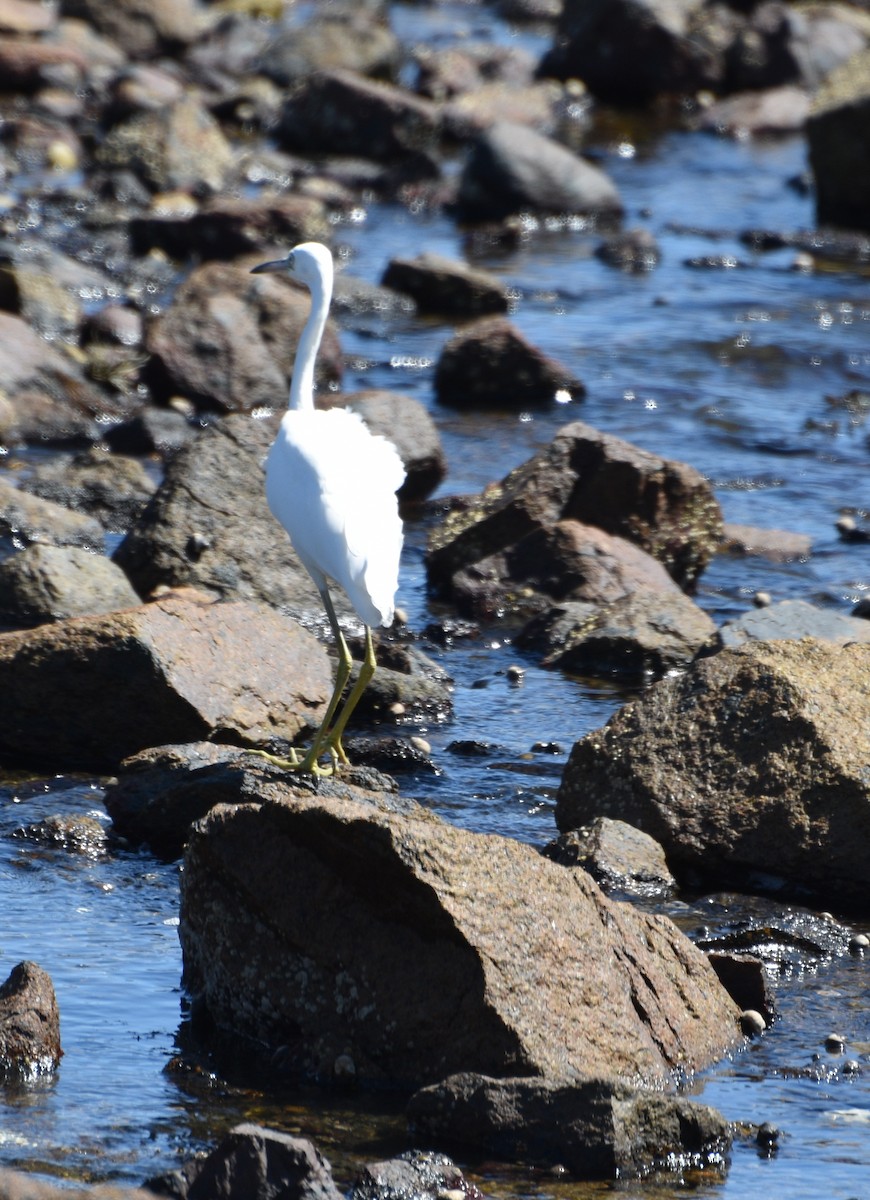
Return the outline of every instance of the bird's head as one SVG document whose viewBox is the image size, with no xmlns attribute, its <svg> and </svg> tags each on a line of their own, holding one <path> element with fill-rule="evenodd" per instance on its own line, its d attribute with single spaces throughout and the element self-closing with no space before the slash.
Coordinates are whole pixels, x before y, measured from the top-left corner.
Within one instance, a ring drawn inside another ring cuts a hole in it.
<svg viewBox="0 0 870 1200">
<path fill-rule="evenodd" d="M 285 272 L 306 285 L 311 289 L 331 286 L 333 271 L 332 254 L 326 246 L 315 242 L 307 242 L 299 245 L 290 251 L 284 259 L 266 262 L 252 268 L 252 273 Z"/>
</svg>

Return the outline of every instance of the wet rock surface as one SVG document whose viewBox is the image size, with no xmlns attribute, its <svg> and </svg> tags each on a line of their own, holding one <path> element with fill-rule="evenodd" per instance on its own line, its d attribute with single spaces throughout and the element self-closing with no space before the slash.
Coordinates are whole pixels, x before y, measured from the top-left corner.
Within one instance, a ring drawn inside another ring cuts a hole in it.
<svg viewBox="0 0 870 1200">
<path fill-rule="evenodd" d="M 551 860 L 565 866 L 580 866 L 591 875 L 607 894 L 620 893 L 632 896 L 667 895 L 675 889 L 676 883 L 668 867 L 662 847 L 644 832 L 624 822 L 600 816 L 588 825 L 564 834 L 543 848 L 542 853 Z"/>
<path fill-rule="evenodd" d="M 730 1125 L 715 1109 L 684 1099 L 646 1092 L 608 1078 L 563 1082 L 523 1078 L 491 1078 L 466 1072 L 414 1093 L 408 1105 L 409 1118 L 417 1134 L 437 1139 L 447 1145 L 482 1150 L 505 1159 L 523 1158 L 548 1166 L 561 1166 L 583 1178 L 625 1178 L 662 1170 L 683 1170 L 688 1163 L 723 1170 L 732 1139 Z"/>
<path fill-rule="evenodd" d="M 62 1056 L 58 1009 L 51 977 L 34 962 L 26 961 L 16 965 L 0 988 L 0 1079 L 5 1083 L 31 1081 L 56 1069 Z"/>
<path fill-rule="evenodd" d="M 706 961 L 669 922 L 608 901 L 585 873 L 568 871 L 513 840 L 467 833 L 427 816 L 397 816 L 347 800 L 322 803 L 288 795 L 278 803 L 221 807 L 193 827 L 185 858 L 180 929 L 187 985 L 221 1029 L 270 1044 L 290 1071 L 329 1080 L 341 1055 L 351 1056 L 357 1079 L 400 1087 L 435 1082 L 458 1068 L 499 1075 L 528 1074 L 551 1078 L 603 1074 L 663 1083 L 716 1057 L 734 1040 L 736 1012 Z"/>
<path fill-rule="evenodd" d="M 655 683 L 642 698 L 619 711 L 604 728 L 579 741 L 571 752 L 558 793 L 556 815 L 560 830 L 571 830 L 602 814 L 630 822 L 656 838 L 664 847 L 670 866 L 682 880 L 701 871 L 709 887 L 712 871 L 731 880 L 764 885 L 764 875 L 773 873 L 795 890 L 837 896 L 837 903 L 866 908 L 866 890 L 854 870 L 867 829 L 866 729 L 870 728 L 870 693 L 867 682 L 870 651 L 866 644 L 835 645 L 807 639 L 753 644 L 700 661 L 683 676 Z"/>
</svg>

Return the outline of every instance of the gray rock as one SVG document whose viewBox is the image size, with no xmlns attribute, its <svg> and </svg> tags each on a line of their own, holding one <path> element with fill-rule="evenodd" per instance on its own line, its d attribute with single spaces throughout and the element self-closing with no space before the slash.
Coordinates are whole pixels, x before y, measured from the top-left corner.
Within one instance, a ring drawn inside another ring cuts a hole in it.
<svg viewBox="0 0 870 1200">
<path fill-rule="evenodd" d="M 111 1185 L 70 1186 L 68 1181 L 61 1185 L 56 1185 L 29 1173 L 0 1168 L 0 1199 L 5 1200 L 154 1200 L 154 1193 L 144 1189 L 133 1189 Z"/>
<path fill-rule="evenodd" d="M 20 545 L 26 546 L 38 543 L 49 545 L 86 547 L 102 553 L 104 546 L 104 530 L 101 524 L 91 517 L 73 511 L 59 504 L 33 496 L 0 479 L 0 535 L 11 538 Z"/>
<path fill-rule="evenodd" d="M 561 428 L 550 445 L 480 495 L 457 504 L 442 525 L 432 532 L 427 560 L 430 582 L 448 592 L 458 571 L 471 570 L 487 558 L 520 548 L 527 537 L 548 538 L 559 523 L 579 522 L 628 540 L 657 559 L 680 586 L 691 588 L 717 548 L 721 533 L 721 512 L 707 481 L 694 469 L 682 463 L 665 460 L 577 421 Z"/>
<path fill-rule="evenodd" d="M 761 642 L 786 639 L 814 638 L 838 644 L 853 642 L 870 642 L 870 628 L 859 618 L 819 607 L 801 600 L 787 600 L 749 611 L 722 626 L 720 632 L 723 646 L 732 648 L 751 642 Z"/>
<path fill-rule="evenodd" d="M 64 547 L 34 544 L 0 563 L 0 624 L 19 626 L 31 626 L 75 616 L 100 613 L 136 606 L 141 602 L 121 569 L 104 557 L 73 546 Z"/>
<path fill-rule="evenodd" d="M 669 869 L 661 846 L 641 830 L 623 822 L 606 817 L 598 817 L 591 824 L 562 835 L 543 849 L 542 853 L 551 860 L 565 866 L 578 866 L 587 871 L 605 891 L 645 897 L 667 895 L 675 889 L 675 881 Z"/>
<path fill-rule="evenodd" d="M 832 224 L 855 230 L 870 230 L 870 174 L 854 170 L 855 163 L 867 161 L 870 151 L 870 51 L 865 51 L 835 70 L 816 96 L 807 126 L 810 165 L 815 182 L 816 216 L 819 224 Z"/>
<path fill-rule="evenodd" d="M 784 880 L 793 893 L 814 893 L 867 910 L 867 889 L 860 866 L 870 852 L 866 814 L 870 788 L 867 772 L 868 731 L 870 727 L 870 645 L 853 642 L 841 645 L 806 639 L 799 641 L 753 642 L 699 661 L 684 674 L 652 685 L 641 698 L 617 712 L 604 728 L 581 739 L 572 750 L 557 794 L 556 819 L 561 831 L 575 829 L 602 815 L 622 819 L 646 831 L 663 845 L 671 870 L 682 880 L 695 874 L 708 889 L 716 879 L 764 888 Z"/>
<path fill-rule="evenodd" d="M 176 293 L 170 306 L 149 328 L 145 345 L 152 358 L 149 368 L 149 380 L 157 399 L 168 400 L 178 394 L 204 408 L 226 412 L 285 406 L 299 336 L 310 311 L 310 300 L 304 290 L 275 275 L 252 275 L 246 267 L 212 261 L 194 269 Z M 336 382 L 341 376 L 341 355 L 335 326 L 328 322 L 317 362 L 317 383 Z"/>
<path fill-rule="evenodd" d="M 348 1200 L 443 1200 L 446 1194 L 454 1200 L 464 1197 L 468 1200 L 483 1200 L 482 1194 L 476 1186 L 465 1178 L 453 1161 L 444 1154 L 416 1150 L 406 1152 L 394 1159 L 366 1164 L 356 1177 Z"/>
<path fill-rule="evenodd" d="M 406 479 L 398 493 L 401 501 L 420 501 L 434 491 L 447 473 L 446 460 L 437 427 L 423 404 L 415 398 L 386 390 L 370 389 L 361 392 L 324 396 L 318 407 L 347 407 L 360 414 L 373 433 L 384 436 L 396 446 L 406 471 Z"/>
<path fill-rule="evenodd" d="M 634 679 L 661 677 L 670 670 L 685 666 L 701 653 L 714 651 L 720 644 L 719 634 L 713 621 L 698 605 L 676 588 L 640 586 L 605 604 L 593 606 L 570 601 L 549 610 L 533 620 L 518 636 L 518 644 L 532 646 L 544 651 L 543 665 L 583 675 L 603 675 Z"/>
<path fill-rule="evenodd" d="M 583 398 L 586 388 L 571 371 L 533 346 L 506 317 L 484 317 L 463 327 L 444 346 L 435 368 L 434 387 L 437 399 L 444 404 L 465 409 L 492 407 L 505 410 L 522 409 L 529 406 L 552 405 L 558 392 L 565 392 L 574 400 Z"/>
<path fill-rule="evenodd" d="M 87 64 L 83 55 L 74 47 L 22 37 L 0 37 L 0 76 L 3 80 L 5 90 L 12 92 L 30 93 L 37 92 L 48 84 L 53 73 L 61 70 L 74 86 L 81 83 L 86 73 Z"/>
<path fill-rule="evenodd" d="M 278 1050 L 286 1068 L 329 1082 L 341 1056 L 351 1057 L 357 1081 L 402 1087 L 431 1083 L 458 1069 L 552 1077 L 601 1075 L 669 1083 L 675 1070 L 694 1070 L 718 1057 L 735 1038 L 737 1013 L 702 954 L 668 921 L 607 900 L 589 876 L 550 863 L 529 846 L 510 839 L 473 834 L 440 822 L 427 813 L 398 815 L 348 800 L 308 798 L 289 790 L 281 802 L 221 806 L 193 827 L 184 860 L 180 927 L 185 983 L 222 1030 L 258 1041 L 268 1055 Z"/>
<path fill-rule="evenodd" d="M 25 961 L 16 965 L 0 988 L 0 1081 L 6 1083 L 27 1082 L 54 1072 L 62 1056 L 58 1008 L 52 982 L 48 974 L 34 962 Z"/>
<path fill-rule="evenodd" d="M 437 106 L 400 87 L 370 80 L 349 70 L 334 69 L 318 72 L 302 81 L 286 100 L 277 133 L 280 142 L 285 148 L 302 153 L 361 155 L 386 162 L 436 150 L 440 127 L 440 116 Z"/>
<path fill-rule="evenodd" d="M 190 590 L 170 594 L 151 604 L 101 616 L 73 618 L 33 630 L 0 634 L 0 754 L 13 762 L 112 771 L 122 759 L 146 747 L 182 740 L 229 740 L 239 744 L 263 744 L 276 735 L 292 741 L 316 728 L 331 690 L 331 673 L 326 655 L 315 639 L 295 622 L 271 610 L 242 602 L 221 604 Z"/>
<path fill-rule="evenodd" d="M 328 12 L 315 11 L 307 21 L 288 29 L 279 28 L 264 48 L 258 59 L 258 70 L 282 88 L 286 88 L 314 72 L 341 69 L 382 79 L 394 78 L 401 63 L 401 45 L 383 14 L 374 13 L 359 4 L 345 3 L 341 5 L 332 4 Z"/>
<path fill-rule="evenodd" d="M 722 550 L 736 556 L 759 557 L 778 563 L 806 560 L 812 554 L 812 541 L 808 535 L 778 529 L 764 529 L 742 524 L 726 523 L 723 528 Z"/>
<path fill-rule="evenodd" d="M 644 1177 L 652 1171 L 683 1171 L 688 1167 L 722 1169 L 733 1138 L 730 1125 L 718 1111 L 685 1098 L 644 1091 L 606 1077 L 567 1081 L 491 1077 L 463 1072 L 413 1094 L 407 1113 L 417 1135 L 500 1158 L 567 1168 L 582 1179 Z"/>
<path fill-rule="evenodd" d="M 866 28 L 862 34 L 857 22 L 849 20 L 845 7 L 838 11 L 836 6 L 820 6 L 803 12 L 778 0 L 767 0 L 752 9 L 727 50 L 725 87 L 730 91 L 766 89 L 792 84 L 815 91 L 829 72 L 864 49 L 867 44 Z"/>
<path fill-rule="evenodd" d="M 435 254 L 424 253 L 413 259 L 392 259 L 385 270 L 382 280 L 384 286 L 411 296 L 420 312 L 465 317 L 507 312 L 509 303 L 506 285 L 496 277 L 487 272 Z"/>
<path fill-rule="evenodd" d="M 793 84 L 761 91 L 743 92 L 717 100 L 701 111 L 693 122 L 700 129 L 737 138 L 791 134 L 803 130 L 811 108 L 811 97 L 808 91 Z"/>
<path fill-rule="evenodd" d="M 584 214 L 613 217 L 623 212 L 617 188 L 602 171 L 586 162 L 564 146 L 528 127 L 506 121 L 498 121 L 485 131 L 473 145 L 461 175 L 457 202 L 463 216 L 472 219 L 495 219 L 526 211 L 539 211 L 563 214 Z"/>
<path fill-rule="evenodd" d="M 225 185 L 234 162 L 233 152 L 217 122 L 193 94 L 187 93 L 175 104 L 162 109 L 141 112 L 115 125 L 96 146 L 95 161 L 105 169 L 131 169 L 154 193 L 180 190 L 218 192 Z"/>
</svg>

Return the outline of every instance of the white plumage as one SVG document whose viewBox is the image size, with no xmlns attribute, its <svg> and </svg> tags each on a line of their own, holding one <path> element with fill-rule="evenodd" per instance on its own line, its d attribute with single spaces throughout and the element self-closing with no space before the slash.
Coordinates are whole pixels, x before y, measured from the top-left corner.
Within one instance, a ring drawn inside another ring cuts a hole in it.
<svg viewBox="0 0 870 1200">
<path fill-rule="evenodd" d="M 314 406 L 314 366 L 331 300 L 333 265 L 329 249 L 317 243 L 305 243 L 290 251 L 286 259 L 254 267 L 254 273 L 285 271 L 307 285 L 312 295 L 311 311 L 297 346 L 289 403 L 266 463 L 266 494 L 271 511 L 286 530 L 298 556 L 319 589 L 337 643 L 339 658 L 335 687 L 323 721 L 308 751 L 301 760 L 266 757 L 284 767 L 324 774 L 318 758 L 328 751 L 335 766 L 347 760 L 341 742 L 343 730 L 375 668 L 370 626 L 389 626 L 393 620 L 403 535 L 396 494 L 406 476 L 398 450 L 385 438 L 371 433 L 359 415 L 344 409 L 317 410 Z M 366 654 L 357 679 L 343 707 L 338 706 L 351 673 L 351 659 L 328 592 L 330 579 L 342 587 L 365 626 Z"/>
</svg>

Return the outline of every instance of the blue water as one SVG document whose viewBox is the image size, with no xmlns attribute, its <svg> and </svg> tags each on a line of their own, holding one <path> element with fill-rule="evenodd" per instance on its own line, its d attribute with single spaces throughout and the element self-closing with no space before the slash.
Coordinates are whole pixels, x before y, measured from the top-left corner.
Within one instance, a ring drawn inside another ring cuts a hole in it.
<svg viewBox="0 0 870 1200">
<path fill-rule="evenodd" d="M 870 548 L 840 543 L 833 526 L 844 506 L 868 506 L 869 429 L 826 401 L 856 388 L 870 389 L 870 296 L 865 275 L 795 271 L 793 251 L 756 255 L 739 242 L 740 231 L 756 227 L 790 230 L 813 227 L 812 200 L 789 185 L 807 166 L 802 138 L 755 144 L 676 132 L 636 134 L 628 119 L 593 145 L 599 160 L 621 189 L 630 225 L 647 227 L 659 241 L 661 264 L 642 277 L 620 273 L 592 256 L 598 237 L 581 227 L 534 232 L 515 254 L 474 258 L 506 279 L 518 296 L 513 319 L 531 341 L 569 366 L 588 386 L 586 401 L 525 414 L 465 413 L 439 408 L 432 396 L 432 368 L 452 326 L 404 318 L 377 331 L 345 328 L 346 390 L 384 385 L 420 398 L 431 410 L 442 436 L 450 471 L 440 494 L 476 492 L 547 444 L 562 423 L 578 418 L 668 457 L 686 460 L 712 479 L 727 520 L 807 533 L 814 547 L 807 562 L 775 565 L 760 559 L 716 559 L 701 581 L 698 600 L 719 622 L 746 610 L 760 588 L 777 598 L 807 598 L 844 613 L 870 589 Z M 52 976 L 59 997 L 65 1057 L 55 1078 L 39 1088 L 0 1093 L 0 1162 L 65 1177 L 110 1178 L 135 1183 L 210 1144 L 241 1115 L 316 1136 L 346 1181 L 359 1161 L 380 1156 L 386 1141 L 401 1147 L 401 1114 L 361 1101 L 356 1106 L 306 1093 L 275 1102 L 201 1072 L 166 1071 L 176 1052 L 183 1016 L 177 931 L 178 867 L 130 852 L 83 858 L 10 839 L 12 830 L 48 814 L 89 812 L 106 822 L 98 781 L 59 779 L 41 785 L 0 783 L 0 977 L 22 958 L 36 959 Z M 782 1018 L 763 1038 L 695 1082 L 693 1093 L 738 1122 L 770 1121 L 784 1131 L 778 1153 L 767 1158 L 749 1141 L 737 1141 L 728 1176 L 692 1180 L 694 1195 L 732 1200 L 777 1196 L 798 1200 L 870 1196 L 870 1019 L 867 960 L 846 957 L 776 984 Z M 510 645 L 510 631 L 497 626 L 445 650 L 430 649 L 455 679 L 454 719 L 413 729 L 429 738 L 440 774 L 406 784 L 406 790 L 458 825 L 542 844 L 554 836 L 553 799 L 566 754 L 576 738 L 602 724 L 628 695 L 600 682 L 546 673 Z M 390 258 L 426 250 L 462 258 L 463 234 L 444 214 L 374 204 L 361 220 L 336 225 L 335 242 L 351 272 L 377 282 Z M 402 37 L 444 45 L 467 34 L 542 49 L 539 34 L 518 33 L 483 10 L 459 5 L 395 6 L 394 23 Z M 547 1176 L 479 1168 L 481 1183 L 490 1194 L 677 1196 L 683 1187 L 558 1185 Z M 434 618 L 423 569 L 425 526 L 409 524 L 399 600 L 417 631 Z M 848 1079 L 822 1047 L 833 1029 L 843 1034 L 863 1073 Z M 709 254 L 733 255 L 733 269 L 691 269 L 685 260 Z M 449 745 L 468 738 L 490 744 L 487 758 L 463 758 Z M 526 669 L 520 686 L 505 674 L 513 663 Z"/>
</svg>

